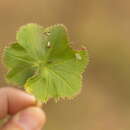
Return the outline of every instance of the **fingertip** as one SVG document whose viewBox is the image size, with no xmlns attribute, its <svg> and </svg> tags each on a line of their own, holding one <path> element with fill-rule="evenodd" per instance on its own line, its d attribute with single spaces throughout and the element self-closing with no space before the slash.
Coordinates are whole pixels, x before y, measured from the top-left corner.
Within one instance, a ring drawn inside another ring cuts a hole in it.
<svg viewBox="0 0 130 130">
<path fill-rule="evenodd" d="M 9 129 L 7 128 L 11 128 L 9 130 L 13 129 L 17 129 L 15 128 L 22 130 L 27 130 L 40 129 L 42 128 L 46 121 L 46 116 L 44 112 L 44 110 L 43 112 L 40 108 L 36 107 L 32 107 L 28 108 L 20 112 L 13 117 L 7 124 L 4 129 L 4 130 L 8 130 Z"/>
<path fill-rule="evenodd" d="M 8 113 L 10 114 L 14 114 L 23 109 L 30 106 L 30 105 L 34 105 L 36 101 L 35 97 L 29 94 L 28 94 L 21 90 L 15 88 L 5 87 L 7 88 L 3 88 L 3 91 L 5 92 L 3 92 L 6 96 L 7 97 L 6 100 L 8 101 L 5 101 L 9 104 L 7 105 L 8 107 Z"/>
</svg>

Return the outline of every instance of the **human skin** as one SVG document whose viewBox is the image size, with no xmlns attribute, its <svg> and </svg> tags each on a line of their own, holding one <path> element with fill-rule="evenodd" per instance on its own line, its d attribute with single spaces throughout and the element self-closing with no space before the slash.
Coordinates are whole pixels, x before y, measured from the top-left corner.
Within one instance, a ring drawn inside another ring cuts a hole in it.
<svg viewBox="0 0 130 130">
<path fill-rule="evenodd" d="M 11 119 L 6 122 L 0 129 L 1 130 L 41 130 L 44 125 L 46 121 L 45 113 L 40 108 L 36 106 L 36 101 L 34 97 L 18 89 L 13 88 L 9 87 L 3 87 L 5 88 L 0 88 L 0 119 L 2 119 L 8 116 L 9 115 L 11 115 Z"/>
</svg>

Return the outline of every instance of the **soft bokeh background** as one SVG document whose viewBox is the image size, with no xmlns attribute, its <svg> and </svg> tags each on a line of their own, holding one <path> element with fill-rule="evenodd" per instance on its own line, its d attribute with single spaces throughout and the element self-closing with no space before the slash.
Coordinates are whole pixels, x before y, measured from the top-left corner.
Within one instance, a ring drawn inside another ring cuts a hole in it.
<svg viewBox="0 0 130 130">
<path fill-rule="evenodd" d="M 72 41 L 75 45 L 86 44 L 89 51 L 90 59 L 90 63 L 87 70 L 84 74 L 84 85 L 82 93 L 78 97 L 71 101 L 63 101 L 56 104 L 52 101 L 48 102 L 48 104 L 44 106 L 48 119 L 45 130 L 130 130 L 130 57 L 130 0 L 0 0 L 0 55 L 2 55 L 3 48 L 9 43 L 15 40 L 15 34 L 19 27 L 20 26 L 27 23 L 33 22 L 46 26 L 52 25 L 58 23 L 63 23 L 68 27 L 70 35 Z M 1 64 L 0 69 L 0 86 L 5 86 L 6 84 L 4 77 L 5 69 Z"/>
</svg>

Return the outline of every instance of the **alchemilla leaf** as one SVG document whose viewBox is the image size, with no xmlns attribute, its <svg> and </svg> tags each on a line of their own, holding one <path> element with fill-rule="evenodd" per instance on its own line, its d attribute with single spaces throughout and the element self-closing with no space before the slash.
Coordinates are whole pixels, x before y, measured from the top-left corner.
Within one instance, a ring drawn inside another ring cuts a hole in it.
<svg viewBox="0 0 130 130">
<path fill-rule="evenodd" d="M 27 92 L 33 94 L 39 101 L 43 102 L 47 102 L 50 98 L 54 98 L 56 101 L 62 98 L 66 98 L 70 99 L 77 95 L 80 91 L 82 86 L 82 75 L 88 63 L 88 54 L 86 49 L 75 50 L 70 47 L 70 42 L 68 36 L 66 27 L 62 25 L 56 25 L 46 28 L 44 28 L 36 24 L 28 24 L 21 27 L 17 34 L 16 39 L 17 39 L 16 43 L 12 44 L 7 48 L 5 48 L 4 57 L 4 64 L 8 67 L 9 71 L 7 74 L 7 80 L 14 84 L 16 84 L 24 87 Z"/>
</svg>

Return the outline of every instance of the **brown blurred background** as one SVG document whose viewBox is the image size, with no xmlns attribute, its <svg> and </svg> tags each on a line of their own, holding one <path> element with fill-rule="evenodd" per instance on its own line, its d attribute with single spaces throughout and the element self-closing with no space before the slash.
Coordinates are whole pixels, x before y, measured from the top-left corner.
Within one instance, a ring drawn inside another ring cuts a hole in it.
<svg viewBox="0 0 130 130">
<path fill-rule="evenodd" d="M 63 23 L 68 27 L 70 35 L 72 41 L 75 45 L 86 44 L 89 51 L 90 59 L 90 63 L 87 70 L 84 74 L 84 85 L 82 93 L 78 97 L 71 101 L 63 101 L 56 104 L 52 101 L 48 102 L 48 104 L 44 106 L 48 119 L 45 130 L 130 130 L 130 58 L 129 60 L 130 54 L 130 0 L 0 0 L 0 55 L 2 55 L 3 48 L 9 43 L 15 40 L 15 34 L 19 27 L 20 26 L 27 23 L 34 22 L 42 25 L 46 27 L 47 26 L 59 23 Z M 7 84 L 4 80 L 5 69 L 1 64 L 0 69 L 0 86 L 4 86 Z"/>
</svg>

